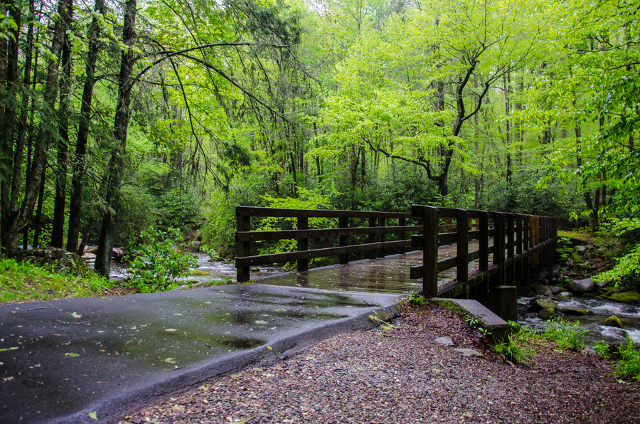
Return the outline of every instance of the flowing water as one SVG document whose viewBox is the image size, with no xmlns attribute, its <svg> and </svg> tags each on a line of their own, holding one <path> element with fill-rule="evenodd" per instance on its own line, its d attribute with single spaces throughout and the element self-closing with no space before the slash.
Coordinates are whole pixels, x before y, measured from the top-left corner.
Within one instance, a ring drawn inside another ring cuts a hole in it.
<svg viewBox="0 0 640 424">
<path fill-rule="evenodd" d="M 406 255 L 397 255 L 371 261 L 360 261 L 344 266 L 329 266 L 303 273 L 288 272 L 286 268 L 275 266 L 264 266 L 252 269 L 251 279 L 263 284 L 308 287 L 335 290 L 404 293 L 422 288 L 420 280 L 408 280 L 408 268 L 419 263 L 421 258 L 417 251 Z M 570 322 L 579 321 L 582 327 L 590 332 L 584 337 L 586 345 L 591 346 L 602 341 L 611 344 L 624 343 L 626 333 L 636 342 L 640 344 L 640 306 L 607 300 L 573 297 L 569 298 L 552 297 L 558 304 L 558 311 L 567 309 L 591 311 L 589 315 L 577 316 L 565 315 L 563 319 Z M 236 282 L 236 269 L 233 261 L 211 261 L 207 254 L 197 254 L 196 272 L 187 278 L 201 284 L 209 283 L 213 281 Z M 548 325 L 546 321 L 539 319 L 535 313 L 527 313 L 527 306 L 533 297 L 518 298 L 519 310 L 518 322 L 541 331 Z M 127 265 L 112 263 L 111 277 L 115 279 L 123 279 L 128 276 Z M 603 320 L 615 314 L 622 321 L 624 329 L 620 329 L 602 325 Z M 455 249 L 451 246 L 444 246 L 439 253 L 441 259 L 455 254 Z M 440 284 L 455 276 L 455 268 L 439 275 Z M 477 267 L 477 263 L 471 263 L 469 268 L 471 272 Z"/>
<path fill-rule="evenodd" d="M 591 311 L 589 315 L 578 316 L 564 315 L 563 320 L 570 322 L 580 321 L 581 328 L 589 331 L 585 337 L 585 344 L 590 347 L 604 340 L 607 344 L 617 344 L 625 342 L 625 334 L 629 335 L 636 343 L 640 343 L 640 306 L 636 305 L 606 300 L 577 297 L 564 298 L 560 297 L 551 298 L 557 302 L 559 311 L 566 309 Z M 519 315 L 518 322 L 522 325 L 527 325 L 542 332 L 549 322 L 538 319 L 535 313 L 526 313 L 527 306 L 533 297 L 523 297 L 518 299 L 519 309 Z M 603 320 L 613 315 L 617 316 L 623 324 L 623 329 L 602 325 Z"/>
</svg>

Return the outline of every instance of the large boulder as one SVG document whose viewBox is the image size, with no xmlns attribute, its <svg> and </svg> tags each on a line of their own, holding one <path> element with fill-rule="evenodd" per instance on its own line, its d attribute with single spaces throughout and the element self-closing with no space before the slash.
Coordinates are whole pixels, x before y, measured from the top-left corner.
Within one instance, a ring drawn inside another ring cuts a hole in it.
<svg viewBox="0 0 640 424">
<path fill-rule="evenodd" d="M 549 272 L 545 269 L 540 269 L 535 271 L 534 271 L 532 275 L 531 276 L 533 280 L 539 281 L 546 278 L 548 275 L 549 277 Z"/>
<path fill-rule="evenodd" d="M 536 294 L 538 295 L 547 296 L 552 296 L 552 292 L 549 287 L 539 283 L 540 284 L 536 284 L 535 289 Z"/>
<path fill-rule="evenodd" d="M 13 257 L 19 262 L 28 262 L 37 266 L 49 268 L 61 273 L 69 273 L 77 275 L 83 274 L 89 271 L 87 263 L 78 255 L 74 252 L 69 252 L 62 249 L 49 247 L 20 251 Z"/>
<path fill-rule="evenodd" d="M 615 293 L 607 297 L 608 299 L 621 302 L 628 302 L 639 303 L 640 301 L 640 294 L 636 292 L 630 291 L 626 291 L 628 292 Z"/>
<path fill-rule="evenodd" d="M 530 310 L 537 313 L 540 318 L 544 320 L 548 320 L 554 316 L 557 310 L 557 303 L 550 299 L 542 298 L 537 299 L 532 299 L 530 302 Z"/>
<path fill-rule="evenodd" d="M 595 287 L 593 282 L 591 278 L 586 278 L 588 279 L 576 280 L 571 281 L 569 285 L 569 289 L 573 292 L 583 294 L 581 293 L 586 293 L 592 291 Z"/>
<path fill-rule="evenodd" d="M 531 300 L 529 304 L 530 309 L 533 313 L 544 309 L 549 309 L 555 312 L 557 309 L 557 303 L 550 299 L 541 298 L 537 298 Z"/>
</svg>

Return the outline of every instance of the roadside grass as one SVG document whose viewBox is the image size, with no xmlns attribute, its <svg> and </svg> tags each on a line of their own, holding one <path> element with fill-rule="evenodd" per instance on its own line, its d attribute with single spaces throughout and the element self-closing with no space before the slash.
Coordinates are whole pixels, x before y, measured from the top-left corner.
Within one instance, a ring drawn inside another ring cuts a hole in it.
<svg viewBox="0 0 640 424">
<path fill-rule="evenodd" d="M 103 295 L 116 288 L 117 284 L 93 273 L 89 273 L 83 276 L 77 276 L 57 273 L 42 267 L 38 267 L 27 263 L 19 263 L 12 259 L 0 258 L 0 303 L 11 303 L 44 301 L 64 298 L 87 297 L 94 297 Z"/>
</svg>

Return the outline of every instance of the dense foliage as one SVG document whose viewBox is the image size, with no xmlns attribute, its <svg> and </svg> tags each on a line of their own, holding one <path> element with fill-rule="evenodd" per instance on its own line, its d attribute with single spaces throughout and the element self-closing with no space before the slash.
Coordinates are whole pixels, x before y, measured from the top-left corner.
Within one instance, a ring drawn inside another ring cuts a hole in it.
<svg viewBox="0 0 640 424">
<path fill-rule="evenodd" d="M 635 222 L 640 218 L 640 115 L 640 33 L 636 4 L 620 0 L 525 1 L 521 0 L 433 0 L 417 3 L 404 0 L 227 0 L 216 2 L 98 0 L 94 2 L 5 0 L 0 7 L 0 236 L 3 252 L 10 256 L 18 246 L 49 244 L 75 250 L 80 239 L 99 244 L 97 269 L 104 273 L 114 243 L 126 245 L 151 224 L 162 230 L 175 227 L 186 233 L 207 219 L 200 235 L 207 246 L 225 257 L 233 254 L 234 206 L 266 205 L 406 211 L 411 202 L 559 216 L 565 225 L 600 227 L 602 223 Z M 638 241 L 626 240 L 630 247 L 611 278 L 623 279 L 638 272 Z"/>
</svg>

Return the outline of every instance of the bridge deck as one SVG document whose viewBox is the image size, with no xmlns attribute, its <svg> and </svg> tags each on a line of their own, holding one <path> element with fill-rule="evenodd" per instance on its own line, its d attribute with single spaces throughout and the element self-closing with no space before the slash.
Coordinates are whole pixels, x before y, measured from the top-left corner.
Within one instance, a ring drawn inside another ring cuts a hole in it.
<svg viewBox="0 0 640 424">
<path fill-rule="evenodd" d="M 422 279 L 409 279 L 409 270 L 411 266 L 420 265 L 422 261 L 422 251 L 416 251 L 401 255 L 393 255 L 380 258 L 355 261 L 345 265 L 334 265 L 313 269 L 303 272 L 294 272 L 253 281 L 257 283 L 281 286 L 304 287 L 318 289 L 352 291 L 399 293 L 405 293 L 416 290 L 422 290 Z M 456 244 L 439 247 L 438 256 L 439 261 L 456 255 Z M 438 282 L 441 287 L 456 276 L 456 269 L 453 268 L 438 274 Z M 470 273 L 478 268 L 478 262 L 474 261 L 468 264 Z M 478 241 L 469 242 L 469 251 L 478 249 Z"/>
</svg>

